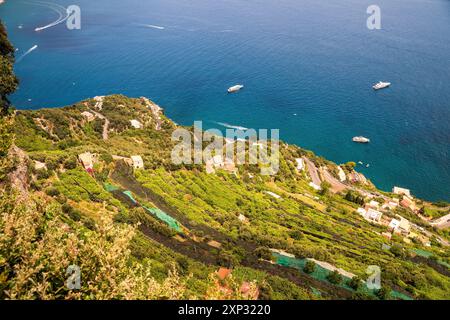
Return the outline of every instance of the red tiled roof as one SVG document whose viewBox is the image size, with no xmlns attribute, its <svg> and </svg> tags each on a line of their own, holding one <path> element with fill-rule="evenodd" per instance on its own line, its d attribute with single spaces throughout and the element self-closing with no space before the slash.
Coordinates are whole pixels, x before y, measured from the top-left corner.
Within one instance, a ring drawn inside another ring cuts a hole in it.
<svg viewBox="0 0 450 320">
<path fill-rule="evenodd" d="M 217 272 L 217 276 L 218 274 L 219 279 L 223 280 L 225 279 L 231 274 L 232 270 L 230 269 L 224 268 L 220 268 Z"/>
</svg>

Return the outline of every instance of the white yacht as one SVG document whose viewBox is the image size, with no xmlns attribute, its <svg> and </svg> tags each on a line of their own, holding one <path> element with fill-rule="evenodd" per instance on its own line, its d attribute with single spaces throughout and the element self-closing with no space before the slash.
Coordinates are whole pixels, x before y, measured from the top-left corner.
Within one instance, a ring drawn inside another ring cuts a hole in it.
<svg viewBox="0 0 450 320">
<path fill-rule="evenodd" d="M 228 89 L 228 93 L 233 93 L 237 92 L 243 88 L 245 86 L 241 85 L 236 85 L 234 86 L 233 86 Z"/>
<path fill-rule="evenodd" d="M 373 86 L 373 89 L 376 90 L 383 89 L 388 87 L 392 84 L 389 82 L 383 82 L 381 81 L 379 82 Z"/>
<path fill-rule="evenodd" d="M 354 142 L 361 143 L 369 143 L 370 141 L 371 140 L 367 138 L 362 136 L 355 136 L 357 137 L 353 137 L 352 141 Z"/>
</svg>

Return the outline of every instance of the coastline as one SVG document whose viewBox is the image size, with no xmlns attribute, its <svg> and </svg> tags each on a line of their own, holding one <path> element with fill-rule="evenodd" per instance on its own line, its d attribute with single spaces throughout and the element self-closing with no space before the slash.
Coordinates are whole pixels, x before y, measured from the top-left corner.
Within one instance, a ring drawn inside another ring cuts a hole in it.
<svg viewBox="0 0 450 320">
<path fill-rule="evenodd" d="M 375 189 L 377 191 L 381 193 L 392 193 L 392 189 L 396 186 L 393 185 L 387 189 L 381 188 L 377 184 L 372 182 L 371 179 L 366 177 L 366 175 L 361 172 L 354 169 L 358 176 L 362 176 L 364 180 L 368 179 L 372 185 Z M 421 196 L 417 196 L 417 199 L 430 203 L 441 201 L 450 201 L 448 198 L 437 200 L 430 199 L 426 197 Z M 315 156 L 320 157 L 315 150 L 307 149 L 300 145 L 295 143 L 290 144 L 293 145 L 301 149 L 303 149 L 314 154 Z M 44 107 L 36 109 L 33 109 L 33 111 L 38 111 L 48 109 L 57 109 L 64 110 L 67 106 L 61 106 L 48 108 Z M 342 166 L 337 162 L 328 158 L 324 158 L 328 161 L 332 163 L 337 166 Z M 176 126 L 179 127 L 179 126 L 175 121 L 168 117 L 166 118 Z M 285 140 L 279 140 L 283 143 L 288 144 Z M 128 99 L 132 99 L 134 97 L 124 96 Z M 30 111 L 27 109 L 17 109 L 23 111 Z M 406 185 L 405 188 L 410 188 L 410 186 Z M 115 96 L 113 94 L 107 96 Z M 320 182 L 316 184 L 320 185 Z M 85 99 L 90 99 L 89 97 Z M 81 101 L 75 102 L 77 103 Z M 242 127 L 239 128 L 243 129 Z"/>
</svg>

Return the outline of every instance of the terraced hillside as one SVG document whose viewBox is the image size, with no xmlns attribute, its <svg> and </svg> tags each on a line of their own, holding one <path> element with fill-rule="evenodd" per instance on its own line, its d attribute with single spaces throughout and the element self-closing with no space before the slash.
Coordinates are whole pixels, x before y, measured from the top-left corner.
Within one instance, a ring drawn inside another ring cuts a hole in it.
<svg viewBox="0 0 450 320">
<path fill-rule="evenodd" d="M 29 289 L 35 285 L 20 278 L 13 265 L 20 261 L 31 261 L 30 252 L 12 253 L 17 244 L 3 242 L 5 276 L 2 281 L 3 296 L 18 297 L 31 291 L 31 297 L 86 297 L 93 294 L 93 282 L 83 282 L 80 292 L 64 289 L 65 269 L 71 264 L 81 265 L 82 272 L 89 270 L 88 279 L 94 281 L 100 272 L 86 256 L 102 258 L 82 250 L 81 239 L 103 239 L 104 243 L 92 241 L 111 250 L 111 256 L 123 256 L 122 265 L 110 265 L 111 275 L 102 281 L 118 283 L 132 281 L 137 289 L 128 291 L 117 285 L 117 292 L 105 293 L 105 297 L 136 297 L 133 293 L 142 292 L 136 298 L 186 297 L 209 298 L 330 299 L 444 299 L 450 296 L 448 230 L 434 226 L 433 221 L 450 213 L 447 203 L 430 203 L 402 194 L 393 194 L 380 191 L 354 169 L 357 164 L 351 162 L 339 166 L 298 147 L 280 143 L 280 170 L 276 176 L 262 176 L 258 165 L 244 164 L 231 169 L 219 164 L 212 173 L 203 165 L 174 165 L 171 159 L 171 152 L 176 143 L 170 138 L 178 126 L 165 117 L 161 108 L 146 98 L 134 99 L 116 95 L 91 99 L 63 108 L 15 112 L 12 125 L 15 135 L 14 146 L 8 151 L 11 164 L 8 177 L 3 184 L 25 212 L 33 211 L 35 236 L 25 241 L 32 247 L 41 245 L 42 227 L 46 236 L 62 242 L 70 249 L 69 238 L 77 255 L 58 251 L 59 262 L 52 260 L 53 247 L 39 257 L 43 263 L 37 268 L 30 262 L 27 270 L 35 283 L 43 283 L 44 275 L 51 278 L 51 287 Z M 367 268 L 372 265 L 381 267 L 381 289 L 366 287 Z M 161 295 L 151 295 L 142 286 L 143 271 L 160 289 Z M 124 275 L 130 262 L 138 275 L 131 280 Z M 3 197 L 3 206 L 13 213 L 10 197 Z M 114 228 L 115 236 L 109 239 L 105 228 Z M 7 234 L 7 219 L 3 217 L 2 232 Z M 168 295 L 171 285 L 179 289 Z M 102 285 L 95 294 L 108 290 Z M 54 236 L 61 228 L 67 231 Z"/>
</svg>

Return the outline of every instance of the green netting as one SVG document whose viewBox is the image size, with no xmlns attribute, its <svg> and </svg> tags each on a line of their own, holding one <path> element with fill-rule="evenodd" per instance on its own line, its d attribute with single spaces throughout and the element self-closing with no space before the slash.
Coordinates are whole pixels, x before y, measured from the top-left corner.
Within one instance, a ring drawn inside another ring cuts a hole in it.
<svg viewBox="0 0 450 320">
<path fill-rule="evenodd" d="M 124 194 L 128 197 L 129 197 L 131 201 L 135 204 L 137 204 L 138 203 L 134 197 L 133 196 L 131 192 L 129 191 L 124 191 L 123 194 Z"/>
<path fill-rule="evenodd" d="M 107 183 L 105 183 L 104 186 L 105 190 L 109 192 L 113 192 L 114 191 L 119 190 L 119 188 L 111 184 Z"/>
<path fill-rule="evenodd" d="M 318 297 L 321 297 L 322 295 L 321 291 L 316 288 L 312 287 L 309 288 L 311 288 L 314 295 Z"/>
<path fill-rule="evenodd" d="M 165 222 L 169 227 L 178 232 L 182 232 L 180 225 L 177 220 L 173 218 L 160 209 L 154 208 L 148 208 L 144 206 L 143 207 L 143 208 L 155 216 L 159 219 Z"/>
<path fill-rule="evenodd" d="M 276 264 L 297 269 L 302 271 L 308 259 L 299 259 L 290 257 L 277 253 L 273 253 L 276 259 Z M 314 272 L 309 274 L 312 277 L 318 280 L 327 281 L 327 277 L 330 273 L 330 271 L 324 268 L 317 264 L 316 264 Z M 343 283 L 349 280 L 349 278 L 343 276 Z M 347 287 L 343 284 L 342 287 Z"/>
<path fill-rule="evenodd" d="M 412 249 L 413 252 L 420 256 L 427 258 L 431 257 L 433 254 L 433 253 L 420 249 Z"/>
<path fill-rule="evenodd" d="M 391 291 L 391 294 L 390 292 L 391 297 L 395 299 L 408 300 L 413 300 L 412 298 L 400 292 L 396 291 Z"/>
<path fill-rule="evenodd" d="M 301 259 L 290 257 L 274 252 L 273 253 L 274 258 L 277 265 L 294 268 L 302 272 L 305 265 L 308 259 Z M 314 278 L 321 281 L 328 281 L 327 276 L 332 272 L 316 264 L 314 272 L 308 275 Z M 392 299 L 413 300 L 410 297 L 400 292 L 392 290 L 390 295 Z M 362 286 L 359 291 L 372 296 L 375 296 L 376 290 L 374 289 L 370 289 L 366 286 Z M 347 290 L 354 291 L 354 290 L 346 284 L 351 279 L 342 275 L 343 282 L 337 286 L 347 289 Z M 314 288 L 313 292 L 314 294 Z"/>
</svg>

